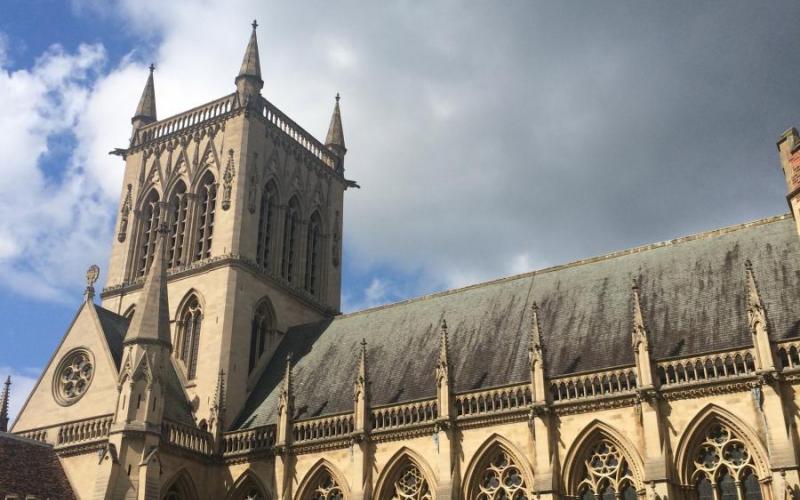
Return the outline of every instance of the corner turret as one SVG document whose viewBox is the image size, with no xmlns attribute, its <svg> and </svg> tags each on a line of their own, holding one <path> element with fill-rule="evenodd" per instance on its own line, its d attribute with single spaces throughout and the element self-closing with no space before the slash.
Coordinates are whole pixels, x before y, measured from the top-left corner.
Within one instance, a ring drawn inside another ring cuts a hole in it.
<svg viewBox="0 0 800 500">
<path fill-rule="evenodd" d="M 152 63 L 149 68 L 150 72 L 135 113 L 131 121 L 134 129 L 140 128 L 146 125 L 157 121 L 156 103 L 153 76 L 155 67 Z"/>
<path fill-rule="evenodd" d="M 335 99 L 335 105 L 326 138 L 325 145 L 330 151 L 336 155 L 337 159 L 336 169 L 341 173 L 344 169 L 343 164 L 347 150 L 344 139 L 339 101 L 341 96 L 337 93 Z"/>
<path fill-rule="evenodd" d="M 254 20 L 252 24 L 252 32 L 245 52 L 240 71 L 235 80 L 236 87 L 242 102 L 246 102 L 253 97 L 260 95 L 260 92 L 263 87 L 263 82 L 261 75 L 260 59 L 256 34 L 257 22 Z"/>
</svg>

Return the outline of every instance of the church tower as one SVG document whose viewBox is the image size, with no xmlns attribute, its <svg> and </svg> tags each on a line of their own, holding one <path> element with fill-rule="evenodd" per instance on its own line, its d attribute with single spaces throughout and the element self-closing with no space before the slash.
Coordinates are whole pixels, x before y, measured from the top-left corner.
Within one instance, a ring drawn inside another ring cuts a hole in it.
<svg viewBox="0 0 800 500">
<path fill-rule="evenodd" d="M 134 115 L 129 148 L 114 151 L 125 159 L 125 172 L 106 286 L 102 294 L 103 307 L 137 321 L 147 272 L 158 259 L 158 228 L 165 226 L 163 263 L 168 294 L 171 355 L 199 423 L 213 421 L 219 373 L 226 373 L 225 415 L 236 416 L 289 327 L 334 316 L 340 309 L 343 196 L 348 183 L 344 176 L 345 149 L 338 95 L 324 145 L 261 95 L 263 85 L 255 21 L 232 94 L 163 120 L 157 117 L 153 66 Z M 224 427 L 230 422 L 214 422 Z"/>
</svg>

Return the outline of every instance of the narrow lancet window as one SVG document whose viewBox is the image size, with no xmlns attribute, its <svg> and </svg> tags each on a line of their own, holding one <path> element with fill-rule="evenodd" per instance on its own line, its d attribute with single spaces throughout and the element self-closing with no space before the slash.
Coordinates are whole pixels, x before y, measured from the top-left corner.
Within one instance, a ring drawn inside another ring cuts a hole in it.
<svg viewBox="0 0 800 500">
<path fill-rule="evenodd" d="M 269 303 L 265 300 L 257 307 L 253 318 L 251 332 L 250 350 L 248 372 L 252 371 L 256 364 L 261 358 L 265 352 L 272 344 L 273 340 L 274 328 L 273 317 Z"/>
<path fill-rule="evenodd" d="M 291 284 L 294 280 L 295 268 L 295 262 L 297 251 L 297 244 L 300 221 L 299 207 L 299 203 L 296 197 L 293 197 L 286 208 L 286 214 L 284 223 L 284 227 L 282 261 L 282 277 Z"/>
<path fill-rule="evenodd" d="M 272 257 L 271 246 L 272 246 L 275 211 L 277 204 L 277 190 L 274 182 L 272 180 L 264 186 L 261 199 L 259 227 L 257 249 L 257 263 L 269 271 L 271 267 L 270 261 Z"/>
<path fill-rule="evenodd" d="M 170 229 L 170 237 L 168 259 L 167 264 L 170 268 L 179 266 L 182 262 L 182 257 L 184 249 L 185 233 L 187 220 L 188 202 L 188 198 L 184 182 L 179 182 L 175 187 L 170 198 L 169 204 L 171 220 Z"/>
<path fill-rule="evenodd" d="M 209 172 L 204 177 L 198 189 L 197 218 L 197 227 L 195 247 L 194 260 L 198 260 L 210 257 L 214 226 L 215 210 L 217 190 L 216 183 L 213 175 Z"/>
<path fill-rule="evenodd" d="M 154 256 L 157 237 L 157 231 L 160 219 L 160 201 L 158 193 L 153 188 L 146 198 L 142 206 L 141 216 L 139 255 L 137 271 L 138 276 L 144 276 L 147 271 Z"/>
<path fill-rule="evenodd" d="M 320 271 L 321 231 L 321 220 L 318 212 L 315 212 L 311 217 L 308 228 L 306 254 L 305 285 L 305 290 L 315 296 L 319 288 L 320 276 Z"/>
<path fill-rule="evenodd" d="M 177 356 L 183 363 L 186 370 L 187 379 L 195 379 L 196 373 L 203 314 L 202 309 L 196 296 L 192 295 L 187 301 L 183 308 L 179 317 L 176 342 L 176 352 Z"/>
</svg>

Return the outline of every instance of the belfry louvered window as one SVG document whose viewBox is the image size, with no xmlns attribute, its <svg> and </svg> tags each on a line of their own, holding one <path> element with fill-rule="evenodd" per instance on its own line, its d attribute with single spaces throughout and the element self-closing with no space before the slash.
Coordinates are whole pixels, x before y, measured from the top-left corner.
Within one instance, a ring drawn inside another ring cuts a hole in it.
<svg viewBox="0 0 800 500">
<path fill-rule="evenodd" d="M 216 184 L 213 175 L 209 172 L 204 177 L 198 189 L 197 218 L 197 226 L 194 259 L 198 260 L 210 257 L 213 236 L 215 217 L 216 196 L 217 192 Z"/>
<path fill-rule="evenodd" d="M 154 257 L 157 237 L 157 232 L 160 219 L 160 200 L 158 192 L 152 189 L 142 205 L 141 214 L 139 254 L 137 270 L 137 275 L 142 276 L 146 273 Z"/>
<path fill-rule="evenodd" d="M 179 317 L 176 342 L 178 358 L 182 361 L 186 370 L 186 375 L 189 380 L 194 379 L 196 375 L 197 363 L 198 359 L 203 313 L 197 297 L 192 295 L 187 301 Z"/>
<path fill-rule="evenodd" d="M 295 271 L 299 228 L 300 224 L 299 203 L 296 197 L 293 197 L 286 208 L 284 224 L 282 261 L 281 275 L 287 281 L 292 283 L 295 276 Z"/>
<path fill-rule="evenodd" d="M 321 220 L 318 212 L 315 212 L 311 217 L 308 228 L 306 252 L 305 281 L 305 290 L 314 295 L 318 292 L 320 276 L 321 227 Z"/>
<path fill-rule="evenodd" d="M 270 261 L 272 257 L 271 249 L 273 242 L 273 236 L 275 217 L 275 213 L 277 205 L 277 189 L 273 180 L 264 185 L 261 201 L 258 238 L 256 255 L 258 264 L 268 270 L 272 267 Z"/>
<path fill-rule="evenodd" d="M 180 266 L 184 247 L 188 207 L 188 197 L 186 191 L 186 187 L 183 182 L 179 182 L 174 188 L 170 197 L 169 205 L 171 218 L 170 231 L 170 240 L 167 264 L 170 268 Z"/>
</svg>

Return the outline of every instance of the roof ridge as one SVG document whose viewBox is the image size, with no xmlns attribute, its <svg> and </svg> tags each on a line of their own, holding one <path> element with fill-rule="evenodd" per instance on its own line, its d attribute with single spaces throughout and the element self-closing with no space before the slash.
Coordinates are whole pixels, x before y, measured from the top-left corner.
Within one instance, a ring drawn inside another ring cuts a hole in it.
<svg viewBox="0 0 800 500">
<path fill-rule="evenodd" d="M 781 221 L 791 217 L 791 213 L 787 213 L 763 218 L 711 230 L 704 231 L 668 240 L 647 244 L 573 261 L 523 273 L 498 278 L 461 287 L 431 293 L 340 315 L 336 317 L 343 319 L 394 307 L 422 301 L 437 297 L 445 296 L 469 290 L 530 277 L 537 275 L 589 264 L 675 245 L 687 242 L 728 234 L 739 230 Z"/>
</svg>

